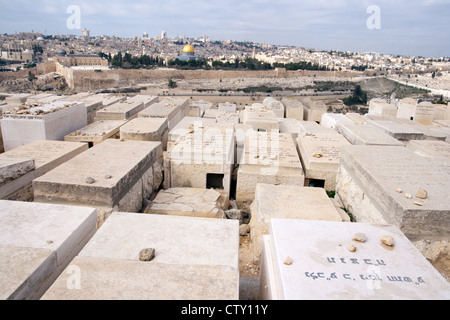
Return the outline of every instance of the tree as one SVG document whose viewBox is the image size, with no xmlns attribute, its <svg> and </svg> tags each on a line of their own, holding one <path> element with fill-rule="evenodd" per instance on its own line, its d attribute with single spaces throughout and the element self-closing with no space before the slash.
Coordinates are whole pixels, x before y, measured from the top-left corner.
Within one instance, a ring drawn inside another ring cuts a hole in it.
<svg viewBox="0 0 450 320">
<path fill-rule="evenodd" d="M 177 86 L 176 82 L 171 79 L 169 79 L 168 82 L 168 87 L 171 88 L 175 88 Z"/>
</svg>

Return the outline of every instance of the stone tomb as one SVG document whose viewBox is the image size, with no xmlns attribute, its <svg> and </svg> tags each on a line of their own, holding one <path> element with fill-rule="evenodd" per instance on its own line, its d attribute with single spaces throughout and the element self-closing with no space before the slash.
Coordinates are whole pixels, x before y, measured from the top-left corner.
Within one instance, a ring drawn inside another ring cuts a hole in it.
<svg viewBox="0 0 450 320">
<path fill-rule="evenodd" d="M 207 101 L 199 100 L 201 101 L 192 101 L 191 103 L 189 116 L 196 117 L 203 117 L 205 111 L 211 109 L 212 105 L 212 103 Z"/>
<path fill-rule="evenodd" d="M 139 112 L 144 109 L 144 103 L 141 101 L 130 101 L 126 100 L 124 101 L 118 102 L 100 110 L 96 112 L 95 121 L 106 120 L 130 120 L 136 118 Z"/>
<path fill-rule="evenodd" d="M 159 99 L 157 96 L 145 95 L 137 95 L 129 97 L 125 100 L 128 102 L 142 102 L 143 104 L 143 108 L 146 108 L 150 106 L 150 105 L 159 101 Z"/>
<path fill-rule="evenodd" d="M 37 179 L 33 180 L 34 197 L 36 202 L 67 204 L 94 207 L 98 209 L 99 215 L 98 223 L 99 227 L 112 211 L 141 212 L 143 205 L 143 199 L 149 199 L 162 183 L 162 167 L 163 163 L 161 142 L 155 142 L 108 139 L 66 162 Z"/>
<path fill-rule="evenodd" d="M 97 214 L 95 208 L 86 208 L 15 201 L 0 200 L 0 299 L 19 300 L 36 300 L 40 298 L 71 261 L 80 251 L 96 231 L 96 224 Z"/>
<path fill-rule="evenodd" d="M 450 300 L 450 285 L 432 266 L 397 227 L 390 225 L 355 223 L 342 223 L 327 221 L 315 221 L 284 219 L 271 219 L 270 235 L 264 236 L 264 244 L 261 268 L 261 278 L 259 299 L 264 300 Z M 381 242 L 381 237 L 390 236 L 395 241 L 392 247 Z M 366 242 L 352 240 L 357 233 L 365 235 Z M 357 249 L 352 252 L 348 248 L 353 245 Z"/>
<path fill-rule="evenodd" d="M 413 126 L 405 123 L 401 123 L 393 121 L 387 120 L 369 120 L 367 123 L 378 127 L 396 139 L 402 141 L 416 140 L 420 140 L 424 139 L 424 133 L 419 129 L 414 128 Z"/>
<path fill-rule="evenodd" d="M 352 123 L 338 123 L 335 129 L 347 139 L 351 144 L 356 145 L 381 145 L 400 146 L 404 146 L 404 143 L 394 138 L 378 127 L 370 125 L 359 125 Z"/>
<path fill-rule="evenodd" d="M 323 188 L 317 188 L 289 185 L 257 184 L 255 191 L 255 199 L 251 206 L 250 232 L 252 244 L 254 249 L 254 258 L 257 262 L 260 257 L 263 241 L 263 236 L 269 234 L 271 219 L 276 218 L 311 220 L 338 221 L 336 222 L 348 221 L 348 217 L 342 216 L 326 193 Z"/>
<path fill-rule="evenodd" d="M 159 191 L 155 198 L 143 213 L 185 216 L 208 218 L 217 218 L 221 219 L 225 218 L 223 209 L 228 208 L 228 201 L 225 201 L 220 193 L 211 189 L 189 188 L 172 188 Z"/>
<path fill-rule="evenodd" d="M 190 107 L 189 100 L 184 98 L 167 98 L 151 105 L 140 112 L 139 111 L 138 117 L 151 118 L 165 118 L 168 120 L 168 124 L 169 130 L 172 130 L 184 117 L 189 115 Z"/>
<path fill-rule="evenodd" d="M 292 97 L 283 97 L 281 100 L 285 108 L 285 114 L 286 118 L 297 119 L 295 120 L 303 121 L 304 107 L 302 103 L 298 100 Z"/>
<path fill-rule="evenodd" d="M 56 101 L 52 103 L 23 110 L 14 110 L 10 109 L 8 114 L 3 113 L 3 119 L 1 119 L 1 126 L 5 152 L 25 144 L 38 140 L 55 140 L 64 141 L 64 136 L 87 125 L 87 118 L 86 109 L 83 103 L 73 102 Z"/>
<path fill-rule="evenodd" d="M 168 150 L 178 138 L 187 134 L 193 133 L 196 128 L 203 129 L 205 125 L 211 123 L 215 124 L 217 120 L 210 118 L 191 117 L 187 116 L 182 119 L 174 128 L 169 131 L 168 138 Z"/>
<path fill-rule="evenodd" d="M 263 100 L 262 104 L 267 107 L 273 110 L 277 117 L 280 118 L 285 118 L 285 108 L 283 104 L 283 103 L 276 99 L 271 97 L 268 97 Z"/>
<path fill-rule="evenodd" d="M 290 134 L 266 133 L 251 131 L 246 138 L 244 150 L 238 171 L 236 193 L 236 202 L 239 208 L 249 208 L 255 197 L 255 190 L 258 183 L 304 186 L 304 182 L 305 178 L 302 166 L 296 149 L 295 142 Z"/>
<path fill-rule="evenodd" d="M 163 118 L 135 118 L 124 125 L 120 127 L 120 139 L 128 140 L 145 141 L 160 141 L 162 145 L 164 151 L 167 147 L 169 130 L 168 129 L 168 123 L 167 119 Z"/>
<path fill-rule="evenodd" d="M 332 129 L 336 129 L 337 124 L 341 123 L 348 124 L 354 124 L 354 122 L 344 114 L 324 113 L 322 116 L 320 124 L 321 126 Z"/>
<path fill-rule="evenodd" d="M 64 141 L 68 141 L 85 142 L 92 146 L 97 144 L 107 139 L 114 138 L 118 138 L 120 128 L 128 122 L 125 120 L 100 120 L 92 123 L 64 137 Z"/>
<path fill-rule="evenodd" d="M 107 94 L 96 94 L 90 96 L 79 99 L 79 101 L 83 102 L 86 108 L 87 112 L 87 121 L 89 125 L 95 121 L 96 114 L 99 110 L 119 102 L 124 101 L 127 97 L 120 97 Z M 71 96 L 70 98 L 66 98 L 66 100 L 71 100 Z"/>
<path fill-rule="evenodd" d="M 347 209 L 355 218 L 359 222 L 392 224 L 400 228 L 404 234 L 412 240 L 450 240 L 449 228 L 450 222 L 450 197 L 448 191 L 450 187 L 450 171 L 418 155 L 406 148 L 391 146 L 350 146 L 341 152 L 341 166 L 339 172 L 336 194 Z M 416 196 L 419 190 L 427 190 L 427 197 L 423 199 Z"/>
<path fill-rule="evenodd" d="M 234 162 L 235 143 L 234 130 L 232 125 L 224 125 L 212 124 L 211 128 L 204 125 L 204 128 L 200 128 L 180 137 L 169 150 L 166 156 L 164 164 L 165 182 L 165 189 L 181 187 L 186 188 L 199 188 L 214 189 L 223 194 L 228 201 L 230 192 L 231 178 Z"/>
<path fill-rule="evenodd" d="M 110 217 L 68 267 L 79 268 L 82 273 L 79 286 L 76 290 L 66 287 L 70 276 L 70 272 L 63 272 L 43 297 L 43 299 L 84 300 L 239 300 L 239 272 L 238 263 L 239 241 L 239 221 L 232 220 L 185 217 L 115 212 Z M 140 250 L 152 247 L 155 251 L 154 258 L 150 261 L 140 261 Z"/>
<path fill-rule="evenodd" d="M 344 137 L 334 130 L 318 126 L 320 127 L 299 135 L 297 141 L 301 159 L 305 174 L 305 186 L 311 186 L 322 187 L 329 191 L 334 191 L 336 188 L 336 175 L 339 169 L 341 149 L 350 144 Z"/>
<path fill-rule="evenodd" d="M 0 154 L 0 166 L 5 170 L 1 172 L 3 182 L 0 186 L 0 199 L 31 201 L 33 198 L 32 181 L 65 162 L 85 151 L 89 149 L 87 143 L 56 141 L 45 140 L 41 141 L 39 140 L 16 148 L 10 151 Z"/>
<path fill-rule="evenodd" d="M 246 107 L 241 113 L 242 117 L 242 123 L 253 126 L 254 130 L 261 132 L 269 132 L 274 131 L 279 132 L 279 119 L 273 110 L 270 108 L 258 103 L 256 103 Z"/>
</svg>

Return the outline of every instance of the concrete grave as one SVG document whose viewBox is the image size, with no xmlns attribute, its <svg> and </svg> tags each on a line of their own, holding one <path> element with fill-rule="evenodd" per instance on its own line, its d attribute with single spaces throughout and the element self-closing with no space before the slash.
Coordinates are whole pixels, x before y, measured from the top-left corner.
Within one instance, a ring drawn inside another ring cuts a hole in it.
<svg viewBox="0 0 450 320">
<path fill-rule="evenodd" d="M 401 100 L 397 103 L 398 110 L 397 114 L 397 118 L 411 120 L 413 120 L 414 116 L 415 116 L 417 104 L 417 100 L 410 98 L 406 98 Z"/>
<path fill-rule="evenodd" d="M 35 141 L 7 152 L 0 154 L 0 166 L 6 170 L 2 172 L 3 182 L 0 186 L 0 199 L 4 199 L 28 201 L 32 201 L 33 197 L 33 191 L 31 187 L 32 181 L 37 178 L 88 149 L 87 143 L 56 141 L 44 140 L 42 141 Z"/>
<path fill-rule="evenodd" d="M 143 103 L 143 108 L 146 108 L 150 106 L 150 105 L 159 101 L 159 99 L 157 96 L 145 95 L 134 95 L 136 96 L 127 97 L 126 102 L 130 102 L 132 103 L 134 102 Z"/>
<path fill-rule="evenodd" d="M 344 137 L 334 130 L 318 126 L 319 128 L 313 128 L 298 136 L 297 140 L 300 156 L 305 174 L 305 185 L 310 186 L 323 187 L 328 191 L 332 191 L 336 190 L 336 175 L 339 168 L 341 150 L 346 146 L 351 145 Z"/>
<path fill-rule="evenodd" d="M 35 300 L 40 298 L 71 261 L 80 251 L 96 231 L 96 222 L 97 214 L 95 208 L 86 208 L 25 202 L 0 200 L 0 299 L 19 300 Z"/>
<path fill-rule="evenodd" d="M 112 211 L 140 212 L 143 206 L 143 199 L 149 199 L 153 193 L 157 191 L 162 182 L 162 171 L 163 163 L 161 142 L 155 142 L 108 139 L 77 156 L 33 181 L 34 198 L 36 202 L 67 204 L 94 207 L 99 211 L 98 223 L 99 227 Z"/>
<path fill-rule="evenodd" d="M 144 103 L 140 101 L 130 101 L 126 100 L 124 101 L 118 102 L 109 106 L 99 110 L 96 112 L 95 121 L 106 120 L 129 120 L 133 119 L 137 117 L 139 112 L 144 109 Z"/>
<path fill-rule="evenodd" d="M 283 103 L 276 99 L 271 97 L 268 97 L 263 100 L 262 104 L 267 107 L 273 110 L 277 117 L 280 118 L 285 118 L 285 107 L 283 104 Z"/>
<path fill-rule="evenodd" d="M 139 111 L 138 117 L 161 118 L 165 118 L 168 120 L 168 124 L 169 130 L 172 130 L 183 118 L 189 114 L 190 108 L 189 100 L 182 98 L 167 98 L 151 105 L 140 112 Z"/>
<path fill-rule="evenodd" d="M 338 123 L 335 129 L 347 139 L 351 144 L 356 145 L 383 145 L 400 146 L 404 146 L 404 143 L 394 138 L 388 134 L 382 129 L 375 126 L 369 125 L 362 125 L 343 123 Z"/>
<path fill-rule="evenodd" d="M 396 139 L 401 141 L 418 140 L 422 140 L 424 137 L 424 133 L 419 129 L 414 128 L 412 125 L 404 123 L 400 123 L 389 120 L 368 120 L 368 123 L 378 127 Z"/>
<path fill-rule="evenodd" d="M 189 114 L 189 116 L 198 117 L 203 117 L 205 111 L 211 109 L 212 105 L 212 103 L 207 101 L 199 100 L 201 101 L 192 101 L 191 104 L 191 111 Z"/>
<path fill-rule="evenodd" d="M 87 120 L 88 124 L 94 123 L 97 111 L 114 104 L 125 100 L 127 97 L 120 97 L 107 94 L 96 94 L 81 99 L 80 101 L 84 103 L 87 111 Z"/>
<path fill-rule="evenodd" d="M 422 102 L 418 104 L 416 108 L 414 117 L 414 121 L 423 125 L 432 125 L 433 121 L 434 121 L 435 109 L 436 109 L 434 105 L 430 102 Z"/>
<path fill-rule="evenodd" d="M 144 213 L 155 214 L 186 216 L 206 218 L 216 218 L 221 219 L 225 218 L 223 208 L 228 205 L 228 201 L 224 201 L 222 195 L 218 192 L 211 189 L 189 188 L 171 188 L 166 190 L 162 190 L 157 194 L 155 199 L 151 203 L 145 210 Z"/>
<path fill-rule="evenodd" d="M 293 97 L 283 97 L 281 100 L 285 108 L 285 114 L 286 118 L 297 119 L 295 120 L 303 121 L 304 119 L 304 107 L 302 103 L 298 100 Z"/>
<path fill-rule="evenodd" d="M 86 142 L 91 146 L 95 145 L 107 139 L 114 138 L 118 138 L 120 128 L 128 122 L 125 120 L 100 120 L 92 123 L 71 133 L 71 134 L 65 136 L 64 139 L 66 141 Z"/>
<path fill-rule="evenodd" d="M 337 124 L 341 123 L 348 124 L 354 124 L 354 122 L 349 118 L 346 115 L 342 114 L 324 113 L 322 116 L 321 123 L 320 121 L 321 126 L 332 129 L 336 129 Z"/>
<path fill-rule="evenodd" d="M 186 116 L 182 119 L 174 128 L 169 131 L 168 140 L 168 150 L 172 146 L 175 141 L 181 136 L 194 132 L 196 128 L 200 130 L 204 128 L 205 124 L 211 123 L 216 124 L 216 119 L 209 118 L 191 117 Z"/>
<path fill-rule="evenodd" d="M 235 124 L 239 123 L 240 119 L 239 117 L 239 113 L 223 113 L 225 114 L 221 114 L 217 115 L 216 119 L 217 123 L 228 123 Z"/>
<path fill-rule="evenodd" d="M 50 289 L 44 294 L 43 299 L 86 300 L 239 300 L 239 279 L 238 258 L 239 244 L 238 221 L 232 220 L 170 216 L 115 212 L 110 217 L 68 267 L 78 267 L 82 272 L 81 282 L 75 291 L 67 287 L 69 272 L 63 272 Z M 155 249 L 154 258 L 150 261 L 140 261 L 139 254 L 143 248 L 151 248 Z"/>
<path fill-rule="evenodd" d="M 245 145 L 238 171 L 236 193 L 236 202 L 239 208 L 249 208 L 255 197 L 255 190 L 258 183 L 262 183 L 303 186 L 305 177 L 301 163 L 296 149 L 295 142 L 290 134 L 268 133 L 264 133 L 253 131 L 246 137 Z"/>
<path fill-rule="evenodd" d="M 270 235 L 264 237 L 263 256 L 261 266 L 261 278 L 259 299 L 276 300 L 448 300 L 450 296 L 450 285 L 432 266 L 403 234 L 399 229 L 391 225 L 356 223 L 340 223 L 328 221 L 313 221 L 286 219 L 271 219 Z M 392 247 L 381 242 L 382 237 L 393 237 L 394 243 Z M 359 239 L 366 238 L 365 243 L 353 240 L 355 234 L 360 234 Z M 357 250 L 349 250 L 350 246 L 354 246 Z"/>
<path fill-rule="evenodd" d="M 279 185 L 259 183 L 255 189 L 255 199 L 251 206 L 250 234 L 254 250 L 254 260 L 259 260 L 262 248 L 263 240 L 263 236 L 269 234 L 271 219 L 276 218 L 311 220 L 320 220 L 341 222 L 347 218 L 342 216 L 326 193 L 323 188 L 314 188 L 291 185 Z"/>
<path fill-rule="evenodd" d="M 205 119 L 214 119 L 216 120 L 218 116 L 226 114 L 227 112 L 223 110 L 213 109 L 208 109 L 207 111 L 206 109 L 202 117 Z"/>
<path fill-rule="evenodd" d="M 372 115 L 384 116 L 396 118 L 398 110 L 396 105 L 390 103 L 382 99 L 372 99 L 369 104 L 369 114 Z"/>
<path fill-rule="evenodd" d="M 178 139 L 169 150 L 165 158 L 164 170 L 165 176 L 165 189 L 169 188 L 184 187 L 215 189 L 224 195 L 225 199 L 229 199 L 231 179 L 234 161 L 235 142 L 233 124 L 210 124 L 209 128 L 206 124 L 201 128 L 195 129 L 195 125 L 191 133 L 179 137 Z"/>
<path fill-rule="evenodd" d="M 244 110 L 241 112 L 242 116 L 242 123 L 253 126 L 254 130 L 261 132 L 268 132 L 279 131 L 279 119 L 273 110 L 270 108 L 258 103 L 255 103 L 250 106 L 246 106 Z"/>
<path fill-rule="evenodd" d="M 86 109 L 83 103 L 73 102 L 55 101 L 53 103 L 27 109 L 9 109 L 7 114 L 3 113 L 3 117 L 1 120 L 1 127 L 5 151 L 8 151 L 25 144 L 38 140 L 55 140 L 64 141 L 64 136 L 87 125 L 87 120 Z"/>
<path fill-rule="evenodd" d="M 309 121 L 320 122 L 322 118 L 322 115 L 327 112 L 328 109 L 326 105 L 323 101 L 311 99 L 312 98 L 306 97 L 308 98 L 303 98 L 300 100 L 304 106 L 304 114 L 303 118 L 305 121 Z"/>
<path fill-rule="evenodd" d="M 219 103 L 218 106 L 218 110 L 227 113 L 236 113 L 237 111 L 237 105 L 229 102 L 224 102 L 226 103 Z"/>
<path fill-rule="evenodd" d="M 350 146 L 342 151 L 336 194 L 347 209 L 355 218 L 359 222 L 391 224 L 400 228 L 404 234 L 412 240 L 424 239 L 431 240 L 449 240 L 450 236 L 448 226 L 450 222 L 450 198 L 448 192 L 450 188 L 450 171 L 418 155 L 406 148 L 391 146 Z M 427 194 L 426 199 L 416 198 L 419 190 L 426 190 Z"/>
<path fill-rule="evenodd" d="M 164 151 L 167 147 L 168 137 L 169 132 L 167 119 L 163 118 L 135 118 L 124 125 L 120 127 L 120 138 L 125 140 L 148 141 L 160 141 L 162 145 Z"/>
</svg>

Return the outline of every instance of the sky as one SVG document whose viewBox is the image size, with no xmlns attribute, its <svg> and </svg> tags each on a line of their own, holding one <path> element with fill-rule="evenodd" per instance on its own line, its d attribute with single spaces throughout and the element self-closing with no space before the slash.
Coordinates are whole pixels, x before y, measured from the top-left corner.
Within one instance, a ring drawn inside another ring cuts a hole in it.
<svg viewBox="0 0 450 320">
<path fill-rule="evenodd" d="M 450 0 L 257 0 L 107 0 L 33 0 L 0 0 L 1 11 L 0 34 L 33 31 L 49 35 L 64 34 L 80 35 L 83 28 L 90 30 L 91 36 L 104 35 L 123 37 L 141 36 L 146 31 L 151 38 L 165 30 L 170 38 L 176 35 L 189 37 L 208 36 L 213 40 L 249 41 L 277 45 L 288 45 L 325 50 L 376 52 L 387 54 L 410 56 L 439 57 L 450 56 Z"/>
</svg>

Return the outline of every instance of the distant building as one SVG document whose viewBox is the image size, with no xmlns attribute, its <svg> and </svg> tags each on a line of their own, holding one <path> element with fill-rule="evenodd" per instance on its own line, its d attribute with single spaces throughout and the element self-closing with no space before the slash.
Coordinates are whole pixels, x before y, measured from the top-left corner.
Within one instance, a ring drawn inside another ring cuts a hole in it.
<svg viewBox="0 0 450 320">
<path fill-rule="evenodd" d="M 183 47 L 182 54 L 176 57 L 176 59 L 178 59 L 182 61 L 195 60 L 200 60 L 201 58 L 195 55 L 195 50 L 193 46 L 191 45 L 187 45 Z"/>
<path fill-rule="evenodd" d="M 90 31 L 85 29 L 83 29 L 82 32 L 82 40 L 85 41 L 89 41 L 90 37 Z"/>
<path fill-rule="evenodd" d="M 108 66 L 108 60 L 102 58 L 97 55 L 79 54 L 77 56 L 76 54 L 62 55 L 64 53 L 61 51 L 60 55 L 52 58 L 57 62 L 64 66 L 68 67 L 77 66 Z"/>
<path fill-rule="evenodd" d="M 1 57 L 6 60 L 15 60 L 19 61 L 28 62 L 34 60 L 34 53 L 31 49 L 31 41 L 19 41 L 5 44 L 1 52 Z"/>
</svg>

